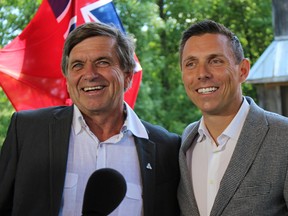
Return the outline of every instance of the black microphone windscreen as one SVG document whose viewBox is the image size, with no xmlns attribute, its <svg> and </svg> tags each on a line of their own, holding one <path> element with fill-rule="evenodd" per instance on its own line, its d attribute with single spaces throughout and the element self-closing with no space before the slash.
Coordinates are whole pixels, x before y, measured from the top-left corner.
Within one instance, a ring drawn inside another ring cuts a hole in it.
<svg viewBox="0 0 288 216">
<path fill-rule="evenodd" d="M 106 216 L 112 212 L 121 202 L 125 196 L 127 188 L 126 182 L 123 176 L 117 171 L 113 169 L 109 168 L 104 168 L 95 171 L 90 177 L 87 183 L 85 190 L 83 202 L 82 211 L 83 216 Z"/>
</svg>

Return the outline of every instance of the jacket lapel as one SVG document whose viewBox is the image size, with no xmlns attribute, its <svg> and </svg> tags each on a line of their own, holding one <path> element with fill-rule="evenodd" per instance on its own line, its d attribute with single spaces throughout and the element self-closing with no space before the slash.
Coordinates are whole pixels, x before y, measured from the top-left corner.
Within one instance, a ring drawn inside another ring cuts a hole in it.
<svg viewBox="0 0 288 216">
<path fill-rule="evenodd" d="M 60 207 L 62 196 L 64 185 L 65 178 L 69 144 L 71 126 L 72 120 L 73 110 L 73 106 L 68 107 L 55 112 L 54 119 L 50 124 L 49 128 L 49 132 L 50 166 L 50 202 L 52 211 L 52 215 L 58 215 Z"/>
<path fill-rule="evenodd" d="M 254 102 L 249 99 L 247 99 L 250 104 L 250 110 L 244 124 L 239 138 L 233 154 L 229 164 L 220 184 L 220 187 L 213 206 L 211 212 L 211 216 L 221 215 L 224 210 L 235 193 L 241 182 L 246 175 L 254 160 L 260 148 L 262 141 L 267 133 L 268 128 L 264 113 Z"/>
<path fill-rule="evenodd" d="M 142 179 L 143 187 L 143 199 L 144 211 L 144 215 L 153 215 L 155 186 L 156 182 L 155 175 L 156 161 L 155 163 L 156 158 L 155 157 L 156 147 L 155 143 L 145 139 L 134 137 L 135 142 L 137 150 L 139 160 Z"/>
<path fill-rule="evenodd" d="M 195 197 L 192 184 L 191 179 L 190 173 L 188 169 L 186 157 L 186 153 L 192 144 L 198 133 L 199 122 L 198 122 L 188 126 L 185 130 L 182 135 L 182 143 L 179 154 L 179 164 L 181 172 L 181 176 L 178 189 L 178 198 L 179 204 L 181 208 L 181 215 L 188 216 L 192 215 L 195 216 L 200 216 Z"/>
</svg>

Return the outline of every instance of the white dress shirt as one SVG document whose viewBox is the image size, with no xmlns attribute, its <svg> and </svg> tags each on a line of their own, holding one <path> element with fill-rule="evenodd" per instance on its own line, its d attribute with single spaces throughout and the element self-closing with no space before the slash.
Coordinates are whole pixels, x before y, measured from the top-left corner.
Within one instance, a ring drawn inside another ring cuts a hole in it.
<svg viewBox="0 0 288 216">
<path fill-rule="evenodd" d="M 91 174 L 96 170 L 102 168 L 112 168 L 120 172 L 125 178 L 127 185 L 127 192 L 125 198 L 121 203 L 109 216 L 141 216 L 143 203 L 142 196 L 142 185 L 139 162 L 135 144 L 134 141 L 133 134 L 137 137 L 148 139 L 148 135 L 145 128 L 134 111 L 130 108 L 128 104 L 125 104 L 127 112 L 127 117 L 119 134 L 113 136 L 104 142 L 100 142 L 95 135 L 91 132 L 78 108 L 74 104 L 74 110 L 68 157 L 67 169 L 63 197 L 63 207 L 59 215 L 68 216 L 80 216 L 82 211 L 82 206 L 84 193 L 87 182 Z"/>
<path fill-rule="evenodd" d="M 249 105 L 245 98 L 238 112 L 229 125 L 217 139 L 218 147 L 210 135 L 205 125 L 203 117 L 200 121 L 200 125 L 198 130 L 199 136 L 194 142 L 188 150 L 186 154 L 188 167 L 191 173 L 192 184 L 198 208 L 201 216 L 209 216 L 220 185 L 221 180 L 225 172 L 231 158 L 249 110 Z"/>
</svg>

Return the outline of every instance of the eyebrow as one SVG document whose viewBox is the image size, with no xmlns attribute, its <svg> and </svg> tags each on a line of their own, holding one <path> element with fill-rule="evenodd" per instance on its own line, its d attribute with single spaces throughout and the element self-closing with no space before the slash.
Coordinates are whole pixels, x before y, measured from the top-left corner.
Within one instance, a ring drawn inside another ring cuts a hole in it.
<svg viewBox="0 0 288 216">
<path fill-rule="evenodd" d="M 221 53 L 214 53 L 216 54 L 212 54 L 207 57 L 210 59 L 212 59 L 218 57 L 222 57 L 226 59 L 226 57 Z"/>
<path fill-rule="evenodd" d="M 98 57 L 94 59 L 93 58 L 93 62 L 95 62 L 103 60 L 111 61 L 112 58 L 108 56 L 100 56 Z M 71 64 L 77 62 L 86 62 L 88 59 L 88 61 L 91 59 L 84 58 L 84 59 L 80 57 L 77 57 L 71 60 L 70 64 L 71 62 Z"/>
<path fill-rule="evenodd" d="M 86 61 L 76 58 L 78 59 L 72 59 L 72 61 L 69 61 L 67 65 L 70 66 L 71 66 L 76 63 L 82 63 Z"/>
<path fill-rule="evenodd" d="M 187 58 L 183 59 L 183 62 L 185 62 L 193 60 L 197 60 L 198 58 L 194 56 L 188 56 Z"/>
<path fill-rule="evenodd" d="M 227 58 L 221 53 L 212 53 L 214 54 L 210 54 L 206 56 L 206 58 L 211 59 L 217 57 L 222 57 Z M 197 57 L 195 56 L 190 55 L 192 56 L 189 56 L 184 59 L 183 58 L 183 62 L 192 60 L 196 60 L 200 58 Z"/>
</svg>

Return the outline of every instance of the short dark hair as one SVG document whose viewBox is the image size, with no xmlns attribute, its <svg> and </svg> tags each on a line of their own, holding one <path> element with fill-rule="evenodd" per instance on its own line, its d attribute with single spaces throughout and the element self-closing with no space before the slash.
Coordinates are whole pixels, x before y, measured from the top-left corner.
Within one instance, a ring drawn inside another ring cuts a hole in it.
<svg viewBox="0 0 288 216">
<path fill-rule="evenodd" d="M 70 33 L 65 41 L 62 56 L 62 60 L 61 65 L 62 71 L 65 76 L 67 75 L 68 63 L 69 56 L 71 51 L 77 44 L 86 39 L 91 37 L 98 36 L 105 36 L 113 38 L 116 42 L 115 47 L 119 60 L 121 69 L 125 72 L 133 72 L 136 66 L 134 57 L 135 45 L 133 39 L 116 28 L 116 27 L 101 23 L 93 22 L 89 22 L 91 23 L 86 23 L 81 25 L 76 28 Z"/>
<path fill-rule="evenodd" d="M 243 60 L 244 56 L 244 54 L 242 46 L 239 40 L 236 35 L 223 25 L 214 21 L 210 20 L 205 20 L 201 21 L 191 25 L 187 30 L 183 32 L 179 48 L 180 61 L 180 65 L 181 65 L 183 52 L 184 47 L 188 39 L 193 36 L 199 36 L 207 33 L 214 34 L 221 34 L 227 37 L 231 42 L 231 47 L 234 54 L 236 64 L 238 64 Z"/>
</svg>

